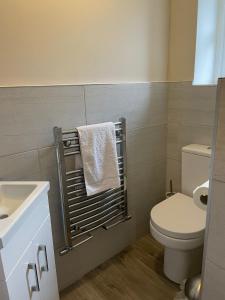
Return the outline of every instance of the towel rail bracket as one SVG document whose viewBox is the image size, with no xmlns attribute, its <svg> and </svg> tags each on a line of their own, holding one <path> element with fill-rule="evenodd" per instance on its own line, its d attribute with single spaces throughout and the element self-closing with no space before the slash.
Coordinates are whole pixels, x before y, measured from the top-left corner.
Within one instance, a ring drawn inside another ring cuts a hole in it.
<svg viewBox="0 0 225 300">
<path fill-rule="evenodd" d="M 121 220 L 119 220 L 116 222 L 109 225 L 103 225 L 103 229 L 108 230 L 120 224 L 121 223 L 122 223 L 131 219 L 132 217 L 133 216 L 129 215 L 127 216 Z"/>
</svg>

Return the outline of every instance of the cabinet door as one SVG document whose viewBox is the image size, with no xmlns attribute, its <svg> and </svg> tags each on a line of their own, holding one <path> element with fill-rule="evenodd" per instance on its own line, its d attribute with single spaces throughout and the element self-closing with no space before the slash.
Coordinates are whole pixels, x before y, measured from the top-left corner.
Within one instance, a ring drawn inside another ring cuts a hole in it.
<svg viewBox="0 0 225 300">
<path fill-rule="evenodd" d="M 24 254 L 16 266 L 13 272 L 9 277 L 6 283 L 10 300 L 40 300 L 40 293 L 38 277 L 38 273 L 37 266 L 35 263 L 35 258 L 33 248 L 31 242 L 25 251 Z"/>
<path fill-rule="evenodd" d="M 50 219 L 49 216 L 36 236 L 33 241 L 33 247 L 35 255 L 35 259 L 38 271 L 39 282 L 40 286 L 40 296 L 41 300 L 58 300 L 59 298 L 58 288 L 57 281 L 55 263 L 55 259 L 53 247 L 52 235 Z"/>
</svg>

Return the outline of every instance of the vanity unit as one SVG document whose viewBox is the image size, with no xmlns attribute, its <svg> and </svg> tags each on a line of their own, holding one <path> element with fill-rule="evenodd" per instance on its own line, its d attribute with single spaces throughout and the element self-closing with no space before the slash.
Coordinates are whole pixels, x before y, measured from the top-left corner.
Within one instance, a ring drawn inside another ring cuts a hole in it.
<svg viewBox="0 0 225 300">
<path fill-rule="evenodd" d="M 0 300 L 59 300 L 55 263 L 52 236 L 50 217 L 49 213 L 48 198 L 49 182 L 1 182 L 0 185 Z"/>
</svg>

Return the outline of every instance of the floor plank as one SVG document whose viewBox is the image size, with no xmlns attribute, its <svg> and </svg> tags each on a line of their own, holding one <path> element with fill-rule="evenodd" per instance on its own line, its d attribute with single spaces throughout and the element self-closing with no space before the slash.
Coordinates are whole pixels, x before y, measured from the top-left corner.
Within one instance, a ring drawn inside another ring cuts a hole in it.
<svg viewBox="0 0 225 300">
<path fill-rule="evenodd" d="M 172 300 L 178 291 L 178 287 L 164 276 L 163 271 L 163 248 L 154 239 L 149 236 L 145 236 L 119 254 L 85 276 L 81 280 L 65 290 L 61 294 L 61 300 L 144 300 Z"/>
</svg>

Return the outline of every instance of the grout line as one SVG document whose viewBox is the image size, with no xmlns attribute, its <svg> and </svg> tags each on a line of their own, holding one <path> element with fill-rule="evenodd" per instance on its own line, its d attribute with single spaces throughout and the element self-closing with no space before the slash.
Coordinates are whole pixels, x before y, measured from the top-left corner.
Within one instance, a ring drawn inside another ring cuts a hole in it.
<svg viewBox="0 0 225 300">
<path fill-rule="evenodd" d="M 40 176 L 42 179 L 42 171 L 40 157 L 40 153 L 38 148 L 37 151 L 38 160 L 39 170 Z"/>
<path fill-rule="evenodd" d="M 132 134 L 130 133 L 134 133 L 134 131 L 136 131 L 140 130 L 153 128 L 160 127 L 164 127 L 166 128 L 168 124 L 166 122 L 164 123 L 158 124 L 154 123 L 156 124 L 150 124 L 145 126 L 139 127 L 129 128 L 131 129 L 127 128 L 127 133 Z"/>
<path fill-rule="evenodd" d="M 4 158 L 13 156 L 17 156 L 31 152 L 33 152 L 37 151 L 37 152 L 41 150 L 50 148 L 54 149 L 56 147 L 53 145 L 50 146 L 49 144 L 49 146 L 45 146 L 40 148 L 36 147 L 38 148 L 31 148 L 31 149 L 20 152 L 11 153 L 11 154 L 0 155 L 0 158 Z"/>
<path fill-rule="evenodd" d="M 4 158 L 13 156 L 17 156 L 31 152 L 34 152 L 39 150 L 39 148 L 34 148 L 21 152 L 17 152 L 10 154 L 0 155 L 0 158 Z"/>
<path fill-rule="evenodd" d="M 212 175 L 212 181 L 225 184 L 225 180 L 224 180 L 220 178 L 222 176 L 216 175 Z"/>
<path fill-rule="evenodd" d="M 86 95 L 86 85 L 84 85 L 83 88 L 83 95 L 84 99 L 85 113 L 85 122 L 87 126 L 87 110 Z"/>
<path fill-rule="evenodd" d="M 221 270 L 225 272 L 225 268 L 213 261 L 210 257 L 206 256 L 206 262 L 205 266 L 207 264 L 207 260 L 212 264 L 214 265 Z"/>
</svg>

